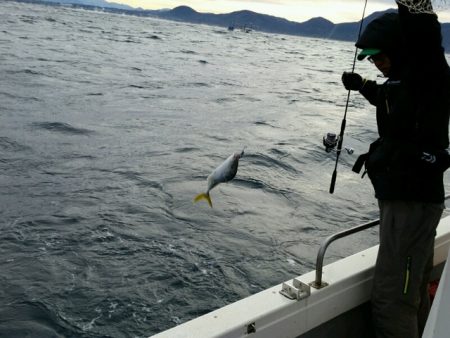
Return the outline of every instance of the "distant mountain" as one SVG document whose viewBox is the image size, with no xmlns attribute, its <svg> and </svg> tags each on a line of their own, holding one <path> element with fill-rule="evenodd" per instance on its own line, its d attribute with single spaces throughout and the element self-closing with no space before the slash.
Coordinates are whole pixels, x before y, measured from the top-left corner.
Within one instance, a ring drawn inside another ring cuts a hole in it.
<svg viewBox="0 0 450 338">
<path fill-rule="evenodd" d="M 318 37 L 323 37 L 333 28 L 334 24 L 330 21 L 323 18 L 315 18 L 303 23 L 292 22 L 286 19 L 258 13 L 247 10 L 238 11 L 226 14 L 222 14 L 200 13 L 187 6 L 179 6 L 170 11 L 160 14 L 159 17 L 171 20 L 183 21 L 193 23 L 205 24 L 226 27 L 233 26 L 237 28 L 248 27 L 260 31 L 272 33 L 313 36 Z"/>
<path fill-rule="evenodd" d="M 311 19 L 305 22 L 299 23 L 290 21 L 282 18 L 261 14 L 246 10 L 234 12 L 227 14 L 222 14 L 200 13 L 187 6 L 180 6 L 171 10 L 157 15 L 158 17 L 173 20 L 227 27 L 231 25 L 238 27 L 250 27 L 256 30 L 272 33 L 295 35 L 347 41 L 356 41 L 359 29 L 360 22 L 354 22 L 335 24 L 328 20 L 321 17 Z M 450 23 L 442 23 L 443 45 L 447 52 L 450 52 Z M 387 11 L 375 12 L 365 18 L 363 24 L 364 27 L 375 18 L 387 12 L 395 12 L 397 9 L 388 9 Z"/>
<path fill-rule="evenodd" d="M 352 41 L 356 41 L 358 34 L 361 21 L 355 22 L 336 24 L 330 32 L 327 38 L 338 40 Z M 396 9 L 387 9 L 389 10 L 379 12 L 375 12 L 364 18 L 363 28 L 374 19 L 386 13 L 392 12 L 396 12 Z"/>
<path fill-rule="evenodd" d="M 238 11 L 226 14 L 201 13 L 187 6 L 180 6 L 170 10 L 148 10 L 136 9 L 126 6 L 103 0 L 15 0 L 25 2 L 35 2 L 72 4 L 74 6 L 88 9 L 97 8 L 102 8 L 102 10 L 111 12 L 142 16 L 150 16 L 165 19 L 224 27 L 245 28 L 245 30 L 251 29 L 271 33 L 286 34 L 349 41 L 356 41 L 359 28 L 360 22 L 354 22 L 335 24 L 328 20 L 321 17 L 313 18 L 307 21 L 301 23 L 290 21 L 286 19 L 258 13 L 246 10 Z M 450 52 L 450 23 L 442 23 L 443 45 L 447 52 Z M 396 11 L 395 9 L 390 9 L 385 11 L 372 13 L 364 19 L 363 26 L 384 13 Z"/>
</svg>

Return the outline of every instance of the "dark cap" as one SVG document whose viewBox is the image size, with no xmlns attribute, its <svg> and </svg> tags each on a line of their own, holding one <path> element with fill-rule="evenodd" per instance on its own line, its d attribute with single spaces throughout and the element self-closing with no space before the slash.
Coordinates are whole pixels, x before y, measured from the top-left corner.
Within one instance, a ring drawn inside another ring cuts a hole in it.
<svg viewBox="0 0 450 338">
<path fill-rule="evenodd" d="M 361 61 L 362 60 L 367 56 L 372 56 L 378 54 L 382 52 L 380 49 L 374 48 L 364 48 L 359 54 L 357 58 Z"/>
<path fill-rule="evenodd" d="M 376 54 L 382 52 L 389 54 L 396 54 L 401 45 L 401 39 L 399 18 L 397 13 L 386 13 L 369 22 L 355 45 L 363 51 L 358 56 L 358 60 L 362 60 L 367 56 Z"/>
</svg>

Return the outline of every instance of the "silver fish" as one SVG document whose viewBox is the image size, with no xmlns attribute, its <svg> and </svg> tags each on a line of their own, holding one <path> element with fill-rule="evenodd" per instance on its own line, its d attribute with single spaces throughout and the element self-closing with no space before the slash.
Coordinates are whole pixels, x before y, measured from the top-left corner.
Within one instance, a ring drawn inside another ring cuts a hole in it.
<svg viewBox="0 0 450 338">
<path fill-rule="evenodd" d="M 230 181 L 234 178 L 237 172 L 238 168 L 239 159 L 243 157 L 245 148 L 240 153 L 236 152 L 231 155 L 209 175 L 207 179 L 207 188 L 206 192 L 200 194 L 195 197 L 194 202 L 197 202 L 203 199 L 207 201 L 210 207 L 212 207 L 212 202 L 210 196 L 210 191 L 219 184 Z"/>
</svg>

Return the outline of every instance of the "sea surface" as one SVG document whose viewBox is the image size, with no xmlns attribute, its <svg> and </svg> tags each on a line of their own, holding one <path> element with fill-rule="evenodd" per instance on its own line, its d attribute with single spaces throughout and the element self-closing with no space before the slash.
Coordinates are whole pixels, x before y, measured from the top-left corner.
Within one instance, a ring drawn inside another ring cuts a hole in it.
<svg viewBox="0 0 450 338">
<path fill-rule="evenodd" d="M 354 148 L 354 154 L 341 153 L 335 194 L 328 192 L 336 154 L 323 151 L 322 136 L 329 131 L 338 133 L 348 97 L 340 82 L 341 72 L 351 70 L 355 50 L 352 43 L 261 33 L 230 32 L 222 28 L 76 9 L 1 1 L 0 12 L 0 337 L 146 337 L 314 269 L 315 259 L 320 243 L 331 233 L 377 218 L 377 206 L 369 180 L 351 172 L 351 165 L 377 136 L 373 108 L 355 93 L 350 97 L 344 146 Z M 246 147 L 235 179 L 212 190 L 213 209 L 203 202 L 194 205 L 193 197 L 206 189 L 206 176 L 229 155 Z M 327 255 L 327 263 L 377 243 L 377 228 L 334 243 Z M 358 62 L 356 71 L 376 80 L 378 75 L 368 62 Z M 447 192 L 450 184 L 446 175 Z"/>
</svg>

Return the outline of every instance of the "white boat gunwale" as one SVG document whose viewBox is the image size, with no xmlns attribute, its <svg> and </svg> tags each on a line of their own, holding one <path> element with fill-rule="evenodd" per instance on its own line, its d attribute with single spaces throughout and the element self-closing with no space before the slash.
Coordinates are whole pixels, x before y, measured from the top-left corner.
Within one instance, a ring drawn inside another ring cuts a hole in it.
<svg viewBox="0 0 450 338">
<path fill-rule="evenodd" d="M 295 289 L 294 280 L 301 282 L 301 285 L 309 285 L 316 281 L 316 270 L 312 271 L 221 308 L 151 337 L 156 338 L 239 338 L 257 338 L 294 338 L 299 337 L 340 315 L 365 303 L 369 300 L 371 291 L 373 271 L 378 251 L 377 245 L 327 265 L 323 269 L 323 273 L 327 286 L 319 289 L 311 288 L 297 300 L 288 299 L 279 292 L 287 286 Z M 438 269 L 445 263 L 450 247 L 450 216 L 443 217 L 437 229 L 435 244 L 434 265 Z"/>
</svg>

